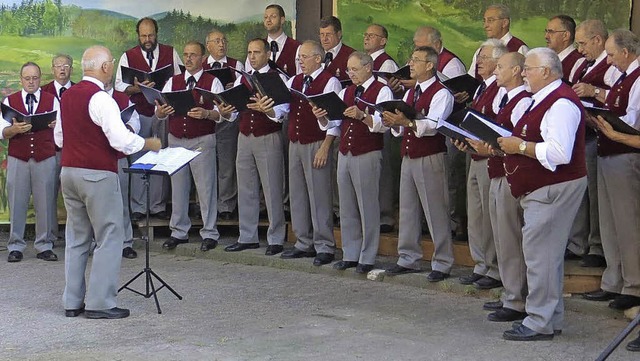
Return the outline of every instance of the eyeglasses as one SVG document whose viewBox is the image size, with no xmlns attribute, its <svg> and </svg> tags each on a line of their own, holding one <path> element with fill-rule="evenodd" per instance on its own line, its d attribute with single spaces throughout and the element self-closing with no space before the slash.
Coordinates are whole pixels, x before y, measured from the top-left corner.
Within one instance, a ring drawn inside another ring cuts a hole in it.
<svg viewBox="0 0 640 361">
<path fill-rule="evenodd" d="M 66 70 L 71 68 L 71 65 L 65 64 L 61 65 L 53 65 L 53 68 L 58 69 L 64 69 Z"/>
<path fill-rule="evenodd" d="M 523 69 L 523 71 L 528 73 L 530 71 L 533 69 L 540 68 L 547 68 L 547 66 L 524 66 Z"/>
<path fill-rule="evenodd" d="M 227 43 L 227 39 L 223 39 L 225 38 L 221 39 L 212 39 L 207 41 L 207 43 L 213 43 L 217 45 L 222 44 L 223 44 Z"/>
<path fill-rule="evenodd" d="M 567 32 L 567 30 L 558 30 L 548 29 L 544 29 L 545 34 L 547 34 L 551 35 L 556 33 L 560 33 Z"/>
<path fill-rule="evenodd" d="M 413 57 L 409 59 L 409 62 L 415 63 L 418 62 L 423 62 L 427 63 L 429 62 L 428 60 L 416 58 Z"/>
<path fill-rule="evenodd" d="M 590 41 L 596 37 L 597 35 L 591 37 L 585 41 L 575 42 L 574 45 L 575 48 L 585 47 L 585 46 L 589 40 Z"/>
<path fill-rule="evenodd" d="M 364 65 L 363 67 L 357 68 L 347 68 L 346 71 L 348 73 L 356 73 L 362 70 L 363 68 L 364 70 Z"/>
<path fill-rule="evenodd" d="M 497 60 L 491 56 L 481 55 L 483 56 L 477 56 L 477 60 L 481 60 L 485 61 L 492 60 Z"/>
<path fill-rule="evenodd" d="M 193 59 L 198 57 L 202 57 L 203 56 L 202 54 L 188 53 L 183 53 L 183 57 L 189 59 Z"/>
<path fill-rule="evenodd" d="M 295 59 L 298 61 L 305 61 L 310 58 L 315 57 L 320 55 L 318 54 L 309 55 L 303 54 L 299 54 L 297 58 Z"/>
<path fill-rule="evenodd" d="M 367 39 L 375 37 L 378 37 L 383 38 L 383 36 L 378 34 L 372 33 L 363 33 L 363 38 Z"/>
<path fill-rule="evenodd" d="M 506 18 L 483 18 L 483 23 L 492 23 L 498 20 L 502 20 Z"/>
<path fill-rule="evenodd" d="M 32 76 L 28 77 L 20 77 L 24 80 L 28 82 L 35 81 L 39 80 L 40 78 L 40 76 Z"/>
</svg>

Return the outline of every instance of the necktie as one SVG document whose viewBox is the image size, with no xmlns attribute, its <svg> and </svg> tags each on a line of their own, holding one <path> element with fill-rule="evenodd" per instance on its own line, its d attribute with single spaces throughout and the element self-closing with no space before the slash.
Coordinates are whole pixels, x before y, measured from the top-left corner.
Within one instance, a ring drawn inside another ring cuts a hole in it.
<svg viewBox="0 0 640 361">
<path fill-rule="evenodd" d="M 619 85 L 626 77 L 627 75 L 626 70 L 625 73 L 624 71 L 616 82 L 615 85 Z"/>
<path fill-rule="evenodd" d="M 27 94 L 26 99 L 27 106 L 29 114 L 34 114 L 34 103 L 37 102 L 34 94 Z"/>
<path fill-rule="evenodd" d="M 149 65 L 150 68 L 153 69 L 153 60 L 154 58 L 153 51 L 147 51 L 147 55 L 146 55 Z"/>
<path fill-rule="evenodd" d="M 362 95 L 364 91 L 364 87 L 360 85 L 356 87 L 355 96 L 355 97 L 360 98 Z"/>
<path fill-rule="evenodd" d="M 305 94 L 309 87 L 312 81 L 313 80 L 311 76 L 308 75 L 304 77 L 303 82 L 303 91 Z"/>
<path fill-rule="evenodd" d="M 535 103 L 535 99 L 534 101 L 533 99 L 529 107 L 525 110 L 524 114 L 525 114 L 529 113 Z"/>
<path fill-rule="evenodd" d="M 272 59 L 275 63 L 278 50 L 279 52 L 279 47 L 276 41 L 274 39 L 270 44 L 270 48 L 272 56 Z"/>
<path fill-rule="evenodd" d="M 585 61 L 585 66 L 582 70 L 579 78 L 577 79 L 580 80 L 586 75 L 588 69 L 594 65 L 595 64 L 595 60 L 590 60 L 592 61 Z"/>
<path fill-rule="evenodd" d="M 325 55 L 324 63 L 326 69 L 329 66 L 333 59 L 333 53 L 329 52 L 328 51 Z"/>
<path fill-rule="evenodd" d="M 192 90 L 195 87 L 196 81 L 194 76 L 190 76 L 187 81 L 187 88 L 188 90 Z"/>
<path fill-rule="evenodd" d="M 508 101 L 508 94 L 504 94 L 499 105 L 500 110 L 501 109 L 505 107 Z"/>
<path fill-rule="evenodd" d="M 59 91 L 59 98 L 61 98 L 64 92 L 67 90 L 66 87 L 61 87 Z"/>
<path fill-rule="evenodd" d="M 221 68 L 221 63 L 217 61 L 214 61 L 212 65 L 212 69 L 216 69 Z"/>
<path fill-rule="evenodd" d="M 413 106 L 415 107 L 416 104 L 422 93 L 422 89 L 421 88 L 418 84 L 414 90 L 413 99 Z"/>
<path fill-rule="evenodd" d="M 476 99 L 480 98 L 480 97 L 484 92 L 486 89 L 486 83 L 484 82 L 482 82 L 478 88 L 476 97 L 474 98 Z"/>
</svg>

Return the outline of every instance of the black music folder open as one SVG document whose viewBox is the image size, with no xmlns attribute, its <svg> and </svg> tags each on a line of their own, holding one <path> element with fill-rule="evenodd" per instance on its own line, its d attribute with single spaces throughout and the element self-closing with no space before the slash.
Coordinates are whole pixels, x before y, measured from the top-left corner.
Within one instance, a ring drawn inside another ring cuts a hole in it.
<svg viewBox="0 0 640 361">
<path fill-rule="evenodd" d="M 309 96 L 292 88 L 290 92 L 294 93 L 300 97 L 306 99 L 309 103 L 327 111 L 327 119 L 332 120 L 343 119 L 344 117 L 343 113 L 348 107 L 340 97 L 336 93 L 332 91 L 327 93 Z"/>
<path fill-rule="evenodd" d="M 460 124 L 461 128 L 473 134 L 483 141 L 489 144 L 496 149 L 500 149 L 497 139 L 500 137 L 508 137 L 512 135 L 511 131 L 510 131 L 495 123 L 483 114 L 472 109 L 467 109 L 467 113 L 464 119 Z"/>
<path fill-rule="evenodd" d="M 609 110 L 604 108 L 594 107 L 585 107 L 588 113 L 589 113 L 595 117 L 599 115 L 613 127 L 613 129 L 621 133 L 632 135 L 640 135 L 640 131 L 634 128 L 625 122 L 616 115 Z"/>
<path fill-rule="evenodd" d="M 403 113 L 406 118 L 410 119 L 426 119 L 425 115 L 416 111 L 416 109 L 412 107 L 402 100 L 396 99 L 383 102 L 376 104 L 369 103 L 360 98 L 356 98 L 355 101 L 360 102 L 364 104 L 372 110 L 379 111 L 377 112 L 383 113 L 384 111 L 388 111 L 393 113 L 397 110 Z"/>
<path fill-rule="evenodd" d="M 445 136 L 463 143 L 468 146 L 469 152 L 476 153 L 475 149 L 471 145 L 466 139 L 480 140 L 477 136 L 451 123 L 440 118 L 436 127 L 437 131 Z"/>
<path fill-rule="evenodd" d="M 242 111 L 247 109 L 247 105 L 250 101 L 250 99 L 253 95 L 249 89 L 242 83 L 241 84 L 216 94 L 201 88 L 196 88 L 203 98 L 204 102 L 210 102 L 214 101 L 218 103 L 222 103 L 233 106 L 238 111 Z"/>
<path fill-rule="evenodd" d="M 122 120 L 125 124 L 128 123 L 135 110 L 136 106 L 137 105 L 133 104 L 121 111 L 121 118 Z"/>
<path fill-rule="evenodd" d="M 184 90 L 168 92 L 163 93 L 153 88 L 140 84 L 140 88 L 147 101 L 154 106 L 156 100 L 161 104 L 167 104 L 173 107 L 177 115 L 186 115 L 188 111 L 196 106 L 195 100 L 193 98 L 193 94 L 191 90 Z"/>
<path fill-rule="evenodd" d="M 210 69 L 203 71 L 210 74 L 214 76 L 219 79 L 219 80 L 224 88 L 227 84 L 232 83 L 233 83 L 235 79 L 234 79 L 232 71 L 229 67 L 221 67 L 223 68 Z"/>
<path fill-rule="evenodd" d="M 41 113 L 30 115 L 24 114 L 12 107 L 3 103 L 0 103 L 1 111 L 4 119 L 8 122 L 13 124 L 14 117 L 18 122 L 24 122 L 28 123 L 32 125 L 31 131 L 34 132 L 42 130 L 49 129 L 49 124 L 56 120 L 57 115 L 57 111 L 53 111 Z"/>
<path fill-rule="evenodd" d="M 461 92 L 466 92 L 470 97 L 474 96 L 476 90 L 481 83 L 480 81 L 473 77 L 468 74 L 465 74 L 460 76 L 443 81 L 442 84 L 450 90 L 454 94 Z"/>
<path fill-rule="evenodd" d="M 168 65 L 166 66 L 151 72 L 147 72 L 125 66 L 121 66 L 122 78 L 122 82 L 133 85 L 135 85 L 134 78 L 137 78 L 139 82 L 144 82 L 142 81 L 148 80 L 155 83 L 154 88 L 158 90 L 162 89 L 166 83 L 174 74 L 173 65 Z"/>
<path fill-rule="evenodd" d="M 289 89 L 280 77 L 279 72 L 274 72 L 260 73 L 255 70 L 252 74 L 233 68 L 231 68 L 246 78 L 253 88 L 253 92 L 257 92 L 264 96 L 267 96 L 274 101 L 274 106 L 280 104 L 289 103 L 291 99 L 291 94 Z"/>
<path fill-rule="evenodd" d="M 373 75 L 379 76 L 388 80 L 392 78 L 395 78 L 401 80 L 407 80 L 411 79 L 410 74 L 410 70 L 409 65 L 405 65 L 394 72 L 373 71 Z"/>
</svg>

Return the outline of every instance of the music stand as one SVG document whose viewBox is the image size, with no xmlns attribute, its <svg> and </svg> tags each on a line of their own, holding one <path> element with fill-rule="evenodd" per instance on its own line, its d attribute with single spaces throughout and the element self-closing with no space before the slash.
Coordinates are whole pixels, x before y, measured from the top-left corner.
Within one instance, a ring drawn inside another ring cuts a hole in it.
<svg viewBox="0 0 640 361">
<path fill-rule="evenodd" d="M 150 268 L 149 243 L 150 211 L 150 175 L 157 175 L 164 176 L 169 174 L 164 171 L 158 171 L 149 169 L 133 168 L 123 168 L 124 173 L 141 174 L 144 181 L 144 186 L 146 193 L 146 229 L 142 236 L 142 238 L 145 243 L 145 268 L 122 286 L 118 291 L 119 292 L 125 289 L 147 298 L 154 297 L 155 303 L 159 314 L 162 314 L 157 295 L 158 291 L 165 287 L 175 295 L 181 301 L 183 296 L 180 295 L 159 276 Z M 128 286 L 143 274 L 145 275 L 145 293 L 133 289 Z M 153 280 L 154 277 L 162 286 L 156 289 Z"/>
<path fill-rule="evenodd" d="M 611 341 L 598 357 L 595 361 L 603 361 L 607 359 L 611 354 L 620 344 L 634 329 L 634 328 L 640 324 L 640 314 L 639 314 Z"/>
</svg>

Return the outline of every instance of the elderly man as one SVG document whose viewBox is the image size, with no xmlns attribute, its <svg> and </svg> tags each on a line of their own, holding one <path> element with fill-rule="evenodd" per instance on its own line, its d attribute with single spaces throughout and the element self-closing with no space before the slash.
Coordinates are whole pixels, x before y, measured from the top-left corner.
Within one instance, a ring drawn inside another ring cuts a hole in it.
<svg viewBox="0 0 640 361">
<path fill-rule="evenodd" d="M 324 68 L 341 81 L 346 81 L 350 79 L 347 73 L 347 61 L 349 57 L 355 50 L 342 42 L 342 28 L 340 20 L 333 16 L 328 16 L 320 19 L 320 26 L 319 36 L 321 45 L 325 51 Z"/>
<path fill-rule="evenodd" d="M 82 58 L 83 80 L 68 90 L 61 103 L 61 116 L 65 123 L 56 123 L 55 143 L 62 148 L 62 162 L 61 181 L 67 216 L 65 262 L 65 274 L 66 282 L 63 298 L 66 317 L 76 317 L 84 312 L 87 318 L 97 319 L 102 318 L 112 319 L 129 317 L 129 309 L 118 308 L 116 299 L 123 241 L 125 237 L 122 220 L 123 206 L 118 180 L 117 151 L 129 154 L 145 149 L 156 151 L 162 146 L 158 139 L 144 139 L 128 130 L 122 122 L 116 101 L 104 91 L 104 84 L 110 82 L 113 77 L 115 59 L 106 47 L 94 46 L 85 51 Z M 84 279 L 92 239 L 96 242 L 88 285 Z"/>
<path fill-rule="evenodd" d="M 398 70 L 398 66 L 394 59 L 390 55 L 386 53 L 385 48 L 387 44 L 389 34 L 386 28 L 379 24 L 373 24 L 368 26 L 363 35 L 363 50 L 372 57 L 374 61 L 373 64 L 373 70 L 375 71 L 394 72 Z"/>
<path fill-rule="evenodd" d="M 584 157 L 584 110 L 579 99 L 567 84 L 562 83 L 562 65 L 556 53 L 549 48 L 535 48 L 527 54 L 523 71 L 527 87 L 533 94 L 533 102 L 514 127 L 512 136 L 498 139 L 502 151 L 507 154 L 504 160 L 504 170 L 513 195 L 518 201 L 523 210 L 523 251 L 527 272 L 528 293 L 525 308 L 527 316 L 520 325 L 504 332 L 503 338 L 516 341 L 550 340 L 562 329 L 564 310 L 562 295 L 564 270 L 563 251 L 566 246 L 572 221 L 576 214 L 586 186 L 586 169 Z"/>
<path fill-rule="evenodd" d="M 337 170 L 340 205 L 341 233 L 344 259 L 334 264 L 334 268 L 340 270 L 356 267 L 356 273 L 367 273 L 373 269 L 378 248 L 380 216 L 378 196 L 383 142 L 383 134 L 388 128 L 383 125 L 380 114 L 376 112 L 369 113 L 364 103 L 356 100 L 356 98 L 375 104 L 392 99 L 393 95 L 390 89 L 382 83 L 376 80 L 372 73 L 373 59 L 367 53 L 355 52 L 348 57 L 347 68 L 353 84 L 341 91 L 340 96 L 348 107 L 343 114 L 345 118 L 338 120 L 330 120 L 326 118 L 326 110 L 314 108 L 314 112 L 322 129 L 331 129 L 331 134 L 340 135 L 339 155 Z"/>
<path fill-rule="evenodd" d="M 7 178 L 6 184 L 9 203 L 11 225 L 7 247 L 9 251 L 8 262 L 20 262 L 23 258 L 23 253 L 27 246 L 24 237 L 29 202 L 32 194 L 36 217 L 34 248 L 38 251 L 37 258 L 49 261 L 57 261 L 57 255 L 52 251 L 53 245 L 51 238 L 53 224 L 51 220 L 57 209 L 55 199 L 56 153 L 53 136 L 52 123 L 48 129 L 31 132 L 32 127 L 31 123 L 15 121 L 10 123 L 0 118 L 0 139 L 8 139 Z M 57 118 L 59 122 L 59 103 L 55 96 L 40 90 L 41 71 L 39 66 L 31 61 L 21 66 L 20 75 L 22 90 L 6 97 L 3 102 L 24 114 L 37 114 L 52 111 L 58 111 Z"/>
<path fill-rule="evenodd" d="M 548 21 L 547 26 L 544 30 L 547 47 L 555 51 L 558 55 L 562 63 L 563 69 L 563 80 L 568 81 L 572 70 L 575 65 L 584 61 L 582 54 L 574 47 L 576 27 L 574 19 L 566 15 L 558 15 L 553 17 Z"/>
<path fill-rule="evenodd" d="M 415 47 L 429 46 L 435 49 L 438 53 L 438 62 L 437 71 L 439 72 L 448 78 L 454 78 L 462 75 L 466 73 L 465 67 L 462 61 L 453 53 L 444 47 L 441 34 L 439 30 L 430 26 L 419 26 L 414 33 L 413 42 Z"/>
<path fill-rule="evenodd" d="M 421 233 L 421 209 L 424 213 L 434 242 L 434 252 L 431 262 L 432 271 L 426 279 L 431 282 L 441 281 L 449 276 L 453 261 L 453 248 L 448 210 L 447 180 L 445 170 L 445 137 L 437 132 L 435 120 L 448 118 L 453 108 L 454 100 L 452 95 L 438 80 L 436 76 L 438 57 L 436 50 L 430 47 L 418 47 L 414 51 L 409 61 L 411 76 L 418 84 L 406 93 L 403 100 L 413 107 L 419 114 L 426 114 L 427 119 L 409 119 L 399 111 L 394 113 L 387 111 L 383 113 L 385 125 L 390 126 L 394 135 L 403 137 L 400 151 L 402 158 L 400 186 L 400 223 L 398 249 L 399 257 L 397 265 L 387 270 L 386 274 L 393 275 L 419 271 L 422 258 Z"/>
</svg>

